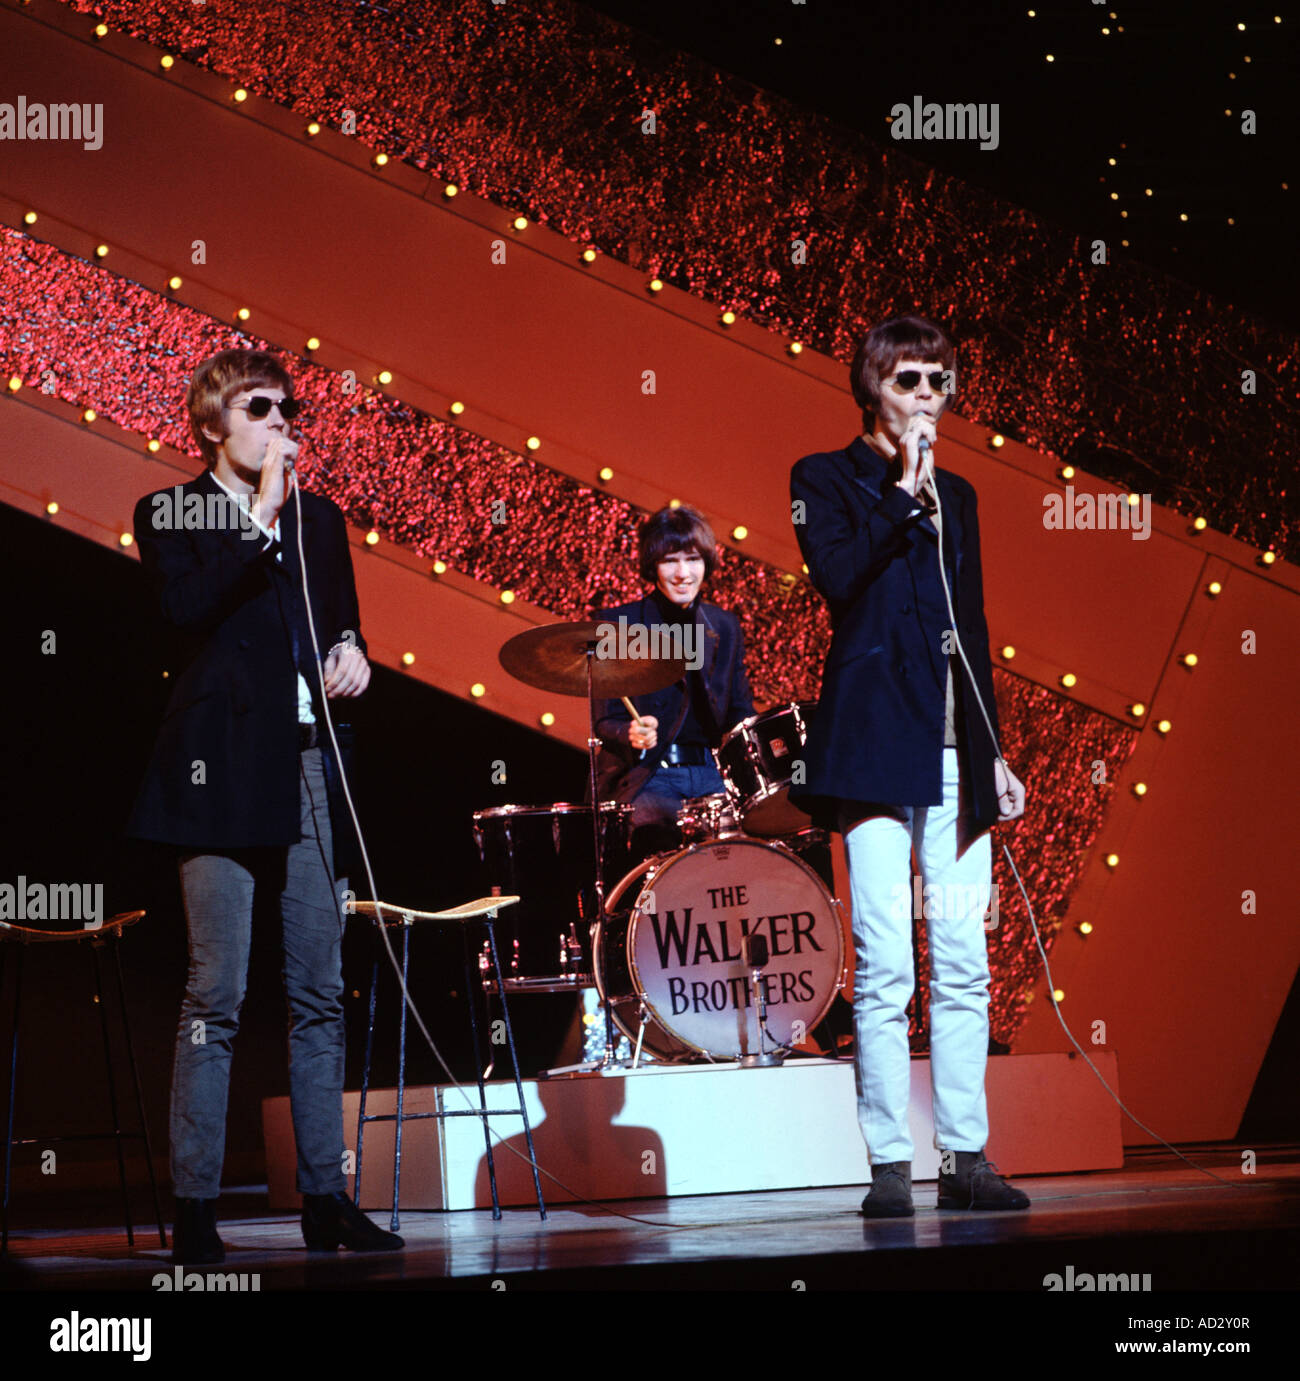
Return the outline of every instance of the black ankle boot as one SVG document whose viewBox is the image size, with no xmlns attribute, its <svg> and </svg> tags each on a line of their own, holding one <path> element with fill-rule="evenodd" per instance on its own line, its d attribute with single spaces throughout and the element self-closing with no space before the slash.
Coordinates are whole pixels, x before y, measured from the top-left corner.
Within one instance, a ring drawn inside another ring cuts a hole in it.
<svg viewBox="0 0 1300 1381">
<path fill-rule="evenodd" d="M 173 1251 L 170 1259 L 175 1264 L 192 1265 L 217 1264 L 225 1260 L 225 1250 L 216 1228 L 215 1211 L 216 1199 L 179 1198 L 175 1199 L 173 1227 Z"/>
<path fill-rule="evenodd" d="M 356 1251 L 375 1251 L 394 1250 L 405 1246 L 399 1235 L 381 1229 L 365 1216 L 343 1191 L 327 1195 L 303 1194 L 302 1230 L 307 1249 L 314 1251 L 332 1251 L 341 1245 Z"/>
<path fill-rule="evenodd" d="M 1026 1209 L 1030 1203 L 1028 1196 L 997 1174 L 995 1166 L 987 1160 L 982 1150 L 977 1152 L 953 1152 L 954 1170 L 950 1175 L 941 1171 L 939 1177 L 937 1207 L 943 1209 L 998 1211 Z"/>
<path fill-rule="evenodd" d="M 903 1217 L 914 1216 L 911 1188 L 911 1162 L 873 1163 L 871 1187 L 861 1206 L 862 1216 L 870 1218 Z"/>
</svg>

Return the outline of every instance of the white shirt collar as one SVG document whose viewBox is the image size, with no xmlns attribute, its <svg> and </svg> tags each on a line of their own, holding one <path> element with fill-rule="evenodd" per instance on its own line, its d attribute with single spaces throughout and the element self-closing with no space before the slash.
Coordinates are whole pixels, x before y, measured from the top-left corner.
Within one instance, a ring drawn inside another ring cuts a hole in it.
<svg viewBox="0 0 1300 1381">
<path fill-rule="evenodd" d="M 215 468 L 210 468 L 209 473 L 213 481 L 237 503 L 242 509 L 248 512 L 251 508 L 252 496 L 248 494 L 238 494 L 216 476 Z M 263 528 L 264 531 L 271 531 L 278 539 L 280 528 L 280 520 L 278 514 L 275 522 L 270 529 Z"/>
</svg>

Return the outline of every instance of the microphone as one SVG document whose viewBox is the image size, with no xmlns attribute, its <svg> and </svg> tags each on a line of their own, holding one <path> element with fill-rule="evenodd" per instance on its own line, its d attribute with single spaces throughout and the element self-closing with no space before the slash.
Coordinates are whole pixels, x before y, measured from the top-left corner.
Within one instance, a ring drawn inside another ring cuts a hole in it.
<svg viewBox="0 0 1300 1381">
<path fill-rule="evenodd" d="M 760 970 L 768 964 L 770 956 L 769 945 L 766 936 L 759 934 L 751 935 L 747 934 L 741 939 L 742 957 L 742 963 L 753 970 Z"/>
<path fill-rule="evenodd" d="M 281 452 L 281 457 L 283 464 L 287 498 L 291 490 L 297 490 L 296 463 L 295 459 L 300 443 L 296 437 L 286 435 L 283 439 L 283 448 Z"/>
<path fill-rule="evenodd" d="M 932 514 L 937 507 L 937 496 L 935 492 L 935 480 L 933 471 L 932 446 L 928 437 L 921 436 L 918 441 L 918 454 L 920 459 L 919 474 L 916 497 L 920 499 L 924 490 L 928 501 L 926 505 Z M 932 462 L 928 471 L 924 463 L 928 457 Z"/>
</svg>

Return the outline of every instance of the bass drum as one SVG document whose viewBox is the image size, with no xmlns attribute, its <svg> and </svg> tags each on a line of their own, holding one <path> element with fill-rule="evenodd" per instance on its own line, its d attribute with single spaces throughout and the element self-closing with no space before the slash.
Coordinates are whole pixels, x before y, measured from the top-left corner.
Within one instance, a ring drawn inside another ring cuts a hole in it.
<svg viewBox="0 0 1300 1381">
<path fill-rule="evenodd" d="M 644 1022 L 643 1047 L 663 1060 L 680 1061 L 702 1057 L 727 1061 L 760 1051 L 757 1010 L 740 949 L 745 934 L 766 937 L 771 957 L 762 974 L 767 1026 L 766 1048 L 799 1044 L 822 1019 L 844 980 L 844 945 L 838 905 L 812 869 L 783 844 L 743 838 L 696 845 L 650 859 L 627 874 L 610 895 L 594 944 L 596 985 L 602 998 L 612 1004 L 614 1022 L 635 1043 Z M 604 939 L 608 942 L 606 974 L 602 961 Z"/>
</svg>

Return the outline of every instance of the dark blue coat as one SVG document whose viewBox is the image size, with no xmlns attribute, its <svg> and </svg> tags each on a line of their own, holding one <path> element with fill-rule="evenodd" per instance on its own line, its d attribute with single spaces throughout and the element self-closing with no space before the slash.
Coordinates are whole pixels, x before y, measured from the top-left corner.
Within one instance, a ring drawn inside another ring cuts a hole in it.
<svg viewBox="0 0 1300 1381">
<path fill-rule="evenodd" d="M 696 623 L 703 628 L 703 664 L 700 670 L 713 717 L 723 733 L 755 713 L 744 665 L 743 634 L 738 616 L 698 598 L 695 609 Z M 660 754 L 652 750 L 643 762 L 640 753 L 629 746 L 631 717 L 621 700 L 598 700 L 596 733 L 603 743 L 597 759 L 597 791 L 600 800 L 630 801 L 654 772 Z M 673 743 L 686 718 L 689 705 L 685 678 L 672 685 L 647 695 L 629 697 L 641 715 L 654 715 L 658 721 L 657 743 L 661 749 Z M 630 625 L 667 625 L 652 593 L 642 599 L 592 614 L 593 620 L 616 624 L 623 615 Z"/>
<path fill-rule="evenodd" d="M 156 527 L 154 493 L 137 503 L 133 525 L 143 566 L 158 599 L 163 619 L 178 639 L 173 689 L 128 827 L 129 835 L 195 850 L 288 845 L 300 839 L 300 805 L 297 665 L 304 665 L 322 738 L 338 875 L 351 863 L 352 830 L 338 781 L 338 768 L 322 716 L 302 598 L 297 547 L 297 505 L 292 496 L 280 512 L 281 540 L 267 549 L 264 533 L 247 540 L 239 529 Z M 303 541 L 313 613 L 322 656 L 350 630 L 353 641 L 365 651 L 344 517 L 336 505 L 322 496 L 302 493 Z M 182 497 L 224 494 L 208 471 L 181 487 Z M 330 701 L 346 767 L 352 727 L 337 722 L 346 700 Z M 194 761 L 201 760 L 206 781 L 194 782 Z M 299 664 L 294 659 L 295 634 L 302 650 Z"/>
<path fill-rule="evenodd" d="M 937 536 L 928 518 L 910 516 L 917 502 L 893 481 L 902 471 L 858 437 L 844 450 L 806 456 L 792 468 L 791 497 L 805 506 L 794 530 L 813 584 L 829 605 L 834 636 L 825 663 L 820 699 L 805 750 L 808 780 L 791 794 L 827 825 L 838 800 L 917 806 L 941 804 L 945 682 L 936 671 L 934 628 L 927 630 L 919 612 L 938 590 Z M 985 622 L 975 489 L 949 470 L 935 469 L 944 522 L 944 558 L 961 640 L 995 731 L 999 730 Z M 970 783 L 969 820 L 977 833 L 998 819 L 994 769 L 995 749 L 955 648 L 951 659 L 964 781 Z"/>
</svg>

